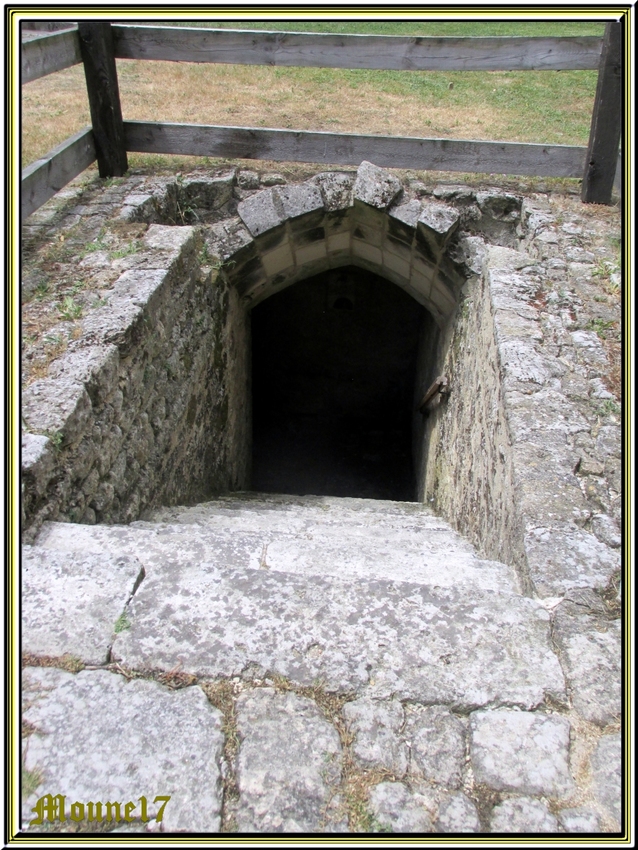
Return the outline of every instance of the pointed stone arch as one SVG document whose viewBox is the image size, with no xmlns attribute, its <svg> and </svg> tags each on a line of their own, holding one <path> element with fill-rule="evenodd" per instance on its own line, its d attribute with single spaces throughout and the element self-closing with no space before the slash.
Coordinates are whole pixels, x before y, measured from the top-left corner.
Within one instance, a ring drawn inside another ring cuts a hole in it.
<svg viewBox="0 0 638 850">
<path fill-rule="evenodd" d="M 356 173 L 330 172 L 320 174 L 301 184 L 271 187 L 252 195 L 238 204 L 238 218 L 215 225 L 212 230 L 213 249 L 220 257 L 229 282 L 249 308 L 282 289 L 321 272 L 347 265 L 359 266 L 383 277 L 404 289 L 431 313 L 439 327 L 443 327 L 454 311 L 466 276 L 446 251 L 459 225 L 459 213 L 452 207 L 430 199 L 403 200 L 401 184 L 397 178 L 368 162 L 363 162 Z"/>
</svg>

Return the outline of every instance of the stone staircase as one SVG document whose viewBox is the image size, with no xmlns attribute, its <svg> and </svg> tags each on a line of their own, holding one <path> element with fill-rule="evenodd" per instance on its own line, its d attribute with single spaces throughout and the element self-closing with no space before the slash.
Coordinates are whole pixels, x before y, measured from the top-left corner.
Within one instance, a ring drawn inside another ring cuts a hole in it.
<svg viewBox="0 0 638 850">
<path fill-rule="evenodd" d="M 101 825 L 111 831 L 266 832 L 394 831 L 398 832 L 595 831 L 600 823 L 596 811 L 572 805 L 584 799 L 569 769 L 570 729 L 563 673 L 550 641 L 550 615 L 542 604 L 521 594 L 513 567 L 482 559 L 448 524 L 421 504 L 354 499 L 239 493 L 192 507 L 162 508 L 127 526 L 85 526 L 48 522 L 23 553 L 23 649 L 30 665 L 25 672 L 25 770 L 40 782 L 24 797 L 23 816 L 26 827 L 43 795 L 65 795 L 67 821 L 31 825 L 27 829 L 89 829 L 87 801 L 135 802 L 130 818 Z M 170 796 L 160 820 L 157 795 Z"/>
</svg>

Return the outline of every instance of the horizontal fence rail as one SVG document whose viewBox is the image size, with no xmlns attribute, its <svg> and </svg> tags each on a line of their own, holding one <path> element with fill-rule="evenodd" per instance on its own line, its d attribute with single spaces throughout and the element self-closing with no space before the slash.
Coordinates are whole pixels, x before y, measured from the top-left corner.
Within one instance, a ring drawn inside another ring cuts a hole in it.
<svg viewBox="0 0 638 850">
<path fill-rule="evenodd" d="M 92 128 L 86 128 L 68 139 L 48 153 L 45 157 L 33 163 L 23 170 L 21 183 L 22 193 L 21 216 L 23 220 L 88 167 L 97 159 Z"/>
<path fill-rule="evenodd" d="M 23 219 L 97 159 L 101 177 L 125 171 L 127 151 L 200 156 L 356 165 L 366 158 L 381 166 L 429 170 L 555 177 L 583 178 L 583 200 L 609 204 L 618 154 L 621 101 L 619 94 L 621 22 L 607 23 L 605 37 L 417 37 L 202 29 L 190 27 L 124 25 L 93 21 L 62 32 L 27 34 L 22 46 L 22 83 L 29 82 L 84 61 L 94 131 L 81 132 L 23 171 Z M 411 71 L 599 70 L 599 79 L 589 147 L 446 139 L 431 139 L 139 121 L 110 122 L 102 119 L 120 111 L 114 60 L 118 59 Z M 99 45 L 99 59 L 89 45 Z"/>
<path fill-rule="evenodd" d="M 259 31 L 220 30 L 122 25 L 112 25 L 115 58 L 185 62 L 384 70 L 439 71 L 596 70 L 599 64 L 603 39 L 596 37 L 424 37 L 349 35 Z M 77 29 L 62 33 L 40 35 L 24 43 L 22 67 L 33 68 L 23 83 L 81 62 Z M 38 57 L 49 53 L 46 63 Z"/>
<path fill-rule="evenodd" d="M 124 121 L 125 149 L 137 152 L 322 163 L 349 165 L 358 165 L 367 158 L 379 166 L 431 170 L 565 177 L 581 177 L 584 170 L 586 147 L 395 137 L 271 129 L 133 121 Z"/>
<path fill-rule="evenodd" d="M 27 83 L 52 73 L 65 69 L 81 62 L 80 44 L 77 30 L 67 30 L 59 33 L 37 35 L 22 43 L 21 61 L 22 83 Z"/>
<path fill-rule="evenodd" d="M 597 70 L 601 52 L 602 39 L 595 37 L 491 37 L 487 38 L 461 37 L 420 37 L 225 30 L 113 25 L 115 58 L 214 63 L 356 69 L 434 71 Z"/>
</svg>

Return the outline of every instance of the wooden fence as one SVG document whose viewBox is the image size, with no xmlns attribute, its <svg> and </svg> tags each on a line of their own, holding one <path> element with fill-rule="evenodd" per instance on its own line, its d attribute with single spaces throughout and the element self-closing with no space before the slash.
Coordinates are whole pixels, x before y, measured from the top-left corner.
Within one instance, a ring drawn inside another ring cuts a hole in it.
<svg viewBox="0 0 638 850">
<path fill-rule="evenodd" d="M 100 176 L 121 176 L 127 170 L 127 152 L 141 152 L 354 165 L 366 158 L 379 166 L 431 170 L 583 178 L 582 201 L 609 204 L 617 166 L 622 118 L 622 22 L 609 22 L 603 37 L 416 37 L 244 31 L 126 25 L 91 20 L 65 31 L 51 32 L 61 24 L 45 23 L 36 26 L 45 33 L 30 33 L 21 46 L 22 84 L 82 62 L 84 63 L 92 126 L 73 136 L 22 172 L 22 215 L 23 219 L 97 159 Z M 401 70 L 508 71 L 533 70 L 598 70 L 598 82 L 588 147 L 442 139 L 430 139 L 122 120 L 115 58 L 236 64 Z"/>
</svg>

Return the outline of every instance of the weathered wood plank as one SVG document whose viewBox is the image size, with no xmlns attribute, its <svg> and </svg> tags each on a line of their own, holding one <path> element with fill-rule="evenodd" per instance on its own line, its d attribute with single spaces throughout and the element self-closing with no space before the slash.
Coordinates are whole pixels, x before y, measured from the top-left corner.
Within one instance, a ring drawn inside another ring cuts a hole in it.
<svg viewBox="0 0 638 850">
<path fill-rule="evenodd" d="M 109 22 L 92 21 L 79 23 L 78 29 L 82 58 L 84 66 L 92 124 L 100 177 L 122 176 L 126 171 L 128 166 L 123 129 L 122 116 L 111 26 Z"/>
<path fill-rule="evenodd" d="M 113 25 L 116 58 L 285 66 L 411 70 L 485 71 L 500 70 L 589 70 L 598 68 L 603 39 L 596 37 L 500 37 L 479 38 L 382 36 L 249 31 Z"/>
<path fill-rule="evenodd" d="M 70 181 L 95 161 L 96 152 L 91 128 L 85 128 L 52 150 L 43 158 L 33 163 L 23 170 L 21 181 L 21 216 L 23 220 L 43 204 Z"/>
<path fill-rule="evenodd" d="M 427 139 L 295 131 L 289 130 L 127 121 L 124 125 L 126 147 L 128 151 L 282 161 L 294 161 L 344 165 L 358 165 L 366 159 L 380 166 L 428 170 L 566 177 L 582 177 L 586 151 L 585 147 L 437 139 Z"/>
<path fill-rule="evenodd" d="M 38 21 L 26 20 L 21 22 L 21 32 L 37 31 L 38 32 L 55 32 L 76 27 L 76 24 L 72 22 L 62 21 Z"/>
<path fill-rule="evenodd" d="M 606 28 L 595 99 L 581 196 L 584 203 L 610 204 L 616 172 L 622 122 L 622 24 L 618 22 L 609 22 Z"/>
<path fill-rule="evenodd" d="M 22 73 L 21 82 L 27 83 L 44 76 L 82 62 L 78 34 L 76 30 L 67 30 L 62 32 L 37 36 L 23 42 L 21 46 L 21 69 Z"/>
</svg>

